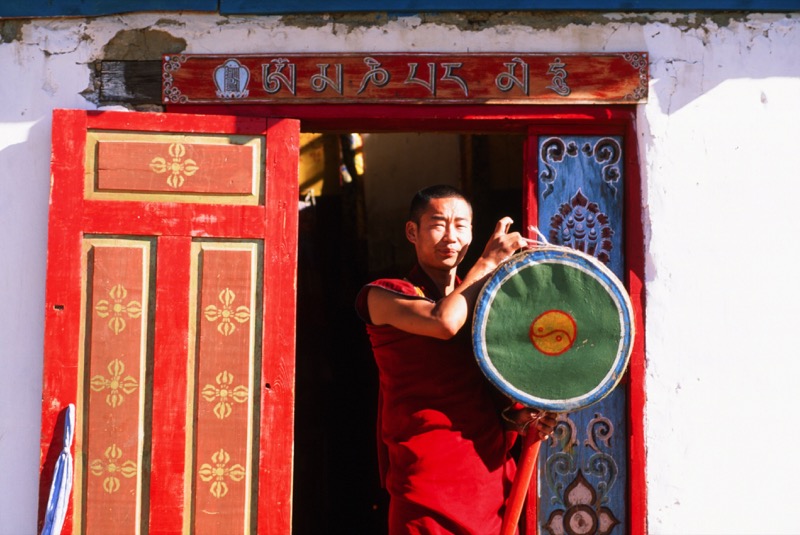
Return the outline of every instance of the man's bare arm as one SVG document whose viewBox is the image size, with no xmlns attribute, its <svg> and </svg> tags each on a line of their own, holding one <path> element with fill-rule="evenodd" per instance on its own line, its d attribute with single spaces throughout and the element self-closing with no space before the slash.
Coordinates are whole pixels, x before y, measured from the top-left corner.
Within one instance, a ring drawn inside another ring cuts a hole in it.
<svg viewBox="0 0 800 535">
<path fill-rule="evenodd" d="M 512 222 L 511 218 L 505 217 L 498 222 L 494 232 L 480 257 L 466 275 L 460 286 L 436 303 L 421 300 L 409 299 L 377 287 L 370 288 L 368 296 L 368 304 L 370 316 L 373 323 L 379 325 L 388 324 L 410 333 L 444 339 L 452 338 L 466 323 L 485 280 L 493 271 L 499 265 L 516 251 L 527 246 L 528 242 L 518 232 L 508 233 Z"/>
</svg>

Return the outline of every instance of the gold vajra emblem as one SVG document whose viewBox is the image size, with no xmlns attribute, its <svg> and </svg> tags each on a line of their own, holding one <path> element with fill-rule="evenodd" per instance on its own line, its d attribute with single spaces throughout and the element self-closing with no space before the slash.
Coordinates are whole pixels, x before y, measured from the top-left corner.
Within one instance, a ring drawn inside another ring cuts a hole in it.
<svg viewBox="0 0 800 535">
<path fill-rule="evenodd" d="M 198 171 L 199 167 L 193 159 L 189 158 L 184 158 L 186 153 L 186 147 L 180 143 L 174 143 L 169 146 L 168 152 L 171 159 L 170 161 L 162 157 L 156 157 L 152 159 L 149 165 L 152 170 L 159 174 L 168 173 L 167 180 L 167 184 L 173 188 L 179 188 L 185 183 L 185 177 L 190 177 Z"/>
<path fill-rule="evenodd" d="M 129 460 L 124 462 L 120 462 L 123 456 L 122 450 L 116 444 L 112 444 L 104 452 L 105 461 L 96 459 L 89 464 L 90 472 L 96 476 L 101 476 L 106 475 L 103 481 L 103 488 L 105 492 L 111 494 L 120 489 L 120 481 L 119 476 L 126 478 L 130 478 L 135 476 L 137 472 L 137 466 L 135 462 Z"/>
<path fill-rule="evenodd" d="M 211 482 L 210 493 L 216 498 L 223 498 L 228 492 L 228 487 L 226 479 L 236 482 L 240 481 L 246 476 L 244 468 L 238 464 L 227 466 L 230 461 L 230 456 L 223 448 L 211 455 L 212 464 L 204 463 L 200 468 L 198 474 L 200 478 L 203 482 Z"/>
<path fill-rule="evenodd" d="M 92 377 L 90 384 L 92 390 L 96 392 L 101 392 L 107 389 L 109 391 L 106 397 L 106 403 L 113 408 L 118 407 L 124 400 L 123 394 L 132 394 L 138 387 L 138 382 L 134 377 L 130 376 L 123 377 L 125 370 L 125 365 L 120 359 L 114 359 L 106 366 L 110 377 L 105 377 L 99 374 Z"/>
<path fill-rule="evenodd" d="M 233 304 L 236 297 L 235 293 L 228 288 L 226 288 L 220 292 L 218 297 L 223 307 L 218 307 L 212 304 L 206 307 L 204 315 L 206 319 L 212 322 L 218 321 L 217 330 L 225 336 L 232 334 L 236 327 L 233 320 L 239 323 L 243 323 L 249 320 L 250 316 L 249 308 L 245 306 L 239 306 L 234 311 Z"/>
<path fill-rule="evenodd" d="M 213 411 L 218 419 L 223 419 L 229 416 L 232 412 L 232 403 L 244 403 L 248 398 L 248 389 L 241 385 L 234 387 L 233 382 L 234 376 L 226 371 L 219 373 L 215 378 L 217 385 L 207 384 L 203 389 L 201 394 L 206 401 L 211 402 L 216 402 Z"/>
<path fill-rule="evenodd" d="M 131 300 L 127 304 L 123 302 L 127 296 L 127 291 L 122 285 L 118 284 L 109 289 L 110 301 L 104 299 L 97 302 L 95 309 L 99 317 L 104 318 L 110 317 L 108 325 L 115 334 L 118 334 L 124 330 L 126 326 L 125 315 L 129 318 L 140 318 L 142 311 L 142 307 L 140 302 Z"/>
</svg>

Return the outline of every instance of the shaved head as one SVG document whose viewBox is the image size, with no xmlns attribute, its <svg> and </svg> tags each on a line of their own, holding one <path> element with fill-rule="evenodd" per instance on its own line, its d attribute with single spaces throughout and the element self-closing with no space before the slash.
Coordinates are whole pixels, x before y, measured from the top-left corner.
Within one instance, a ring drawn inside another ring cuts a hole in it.
<svg viewBox="0 0 800 535">
<path fill-rule="evenodd" d="M 418 191 L 412 199 L 409 210 L 408 220 L 413 222 L 419 224 L 421 215 L 424 213 L 432 199 L 455 198 L 460 199 L 467 203 L 471 211 L 471 204 L 461 191 L 454 187 L 447 185 L 433 185 Z"/>
</svg>

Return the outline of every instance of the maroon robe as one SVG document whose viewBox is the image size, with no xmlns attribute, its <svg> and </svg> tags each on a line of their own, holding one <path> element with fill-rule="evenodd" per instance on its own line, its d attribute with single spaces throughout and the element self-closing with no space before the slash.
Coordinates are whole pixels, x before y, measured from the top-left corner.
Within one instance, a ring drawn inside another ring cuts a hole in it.
<svg viewBox="0 0 800 535">
<path fill-rule="evenodd" d="M 390 494 L 389 535 L 412 534 L 497 534 L 500 530 L 504 503 L 513 479 L 515 465 L 507 450 L 513 434 L 506 435 L 499 415 L 500 397 L 483 376 L 473 354 L 467 325 L 450 341 L 408 333 L 388 325 L 373 325 L 368 317 L 367 294 L 370 287 L 379 287 L 412 299 L 438 300 L 442 297 L 429 277 L 417 266 L 405 280 L 382 279 L 365 286 L 359 294 L 356 305 L 359 314 L 365 321 L 379 372 L 380 392 L 378 417 L 379 459 L 384 485 Z"/>
</svg>

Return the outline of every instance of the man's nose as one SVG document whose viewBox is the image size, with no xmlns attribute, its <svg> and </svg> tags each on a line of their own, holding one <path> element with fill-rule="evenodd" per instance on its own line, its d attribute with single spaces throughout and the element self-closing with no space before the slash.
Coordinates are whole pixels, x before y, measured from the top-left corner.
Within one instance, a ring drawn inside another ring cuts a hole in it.
<svg viewBox="0 0 800 535">
<path fill-rule="evenodd" d="M 447 240 L 453 242 L 457 241 L 457 231 L 455 225 L 447 225 L 444 237 Z"/>
</svg>

